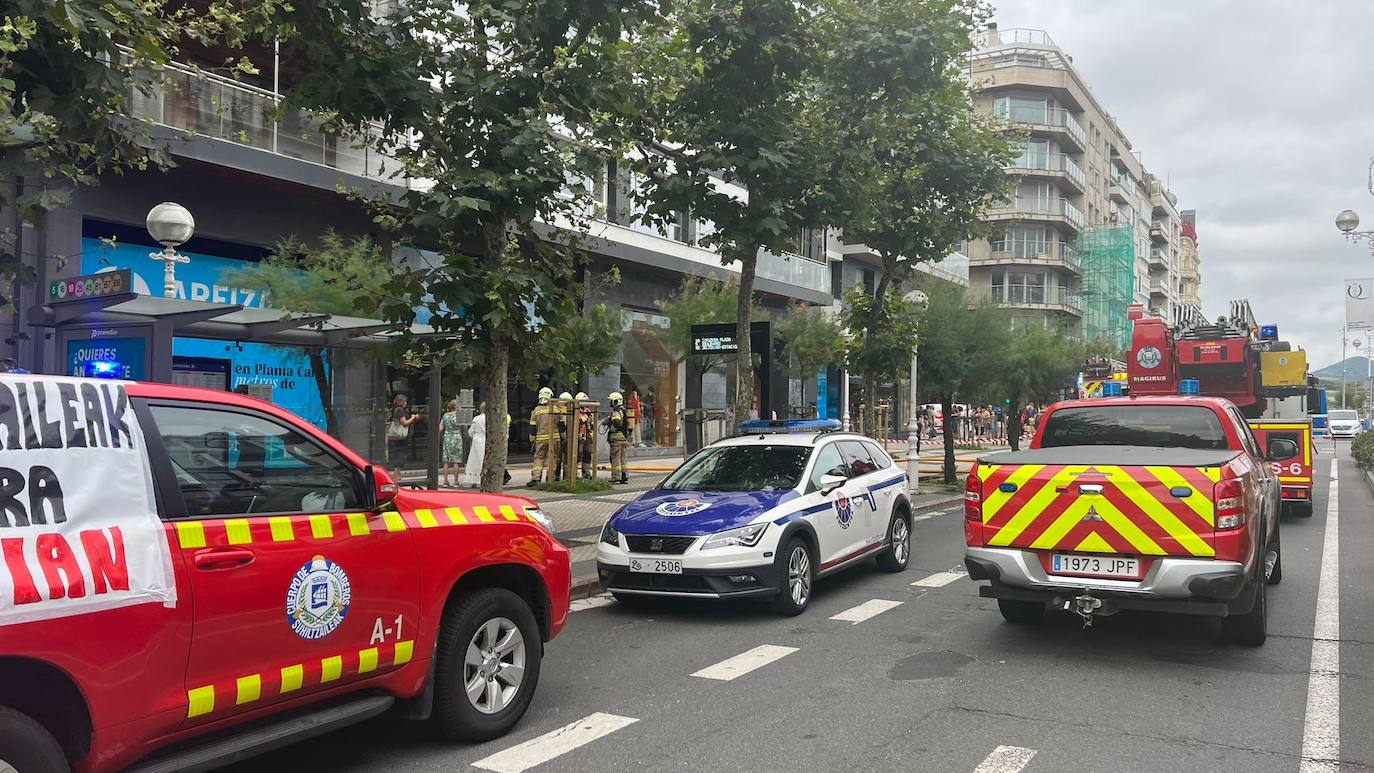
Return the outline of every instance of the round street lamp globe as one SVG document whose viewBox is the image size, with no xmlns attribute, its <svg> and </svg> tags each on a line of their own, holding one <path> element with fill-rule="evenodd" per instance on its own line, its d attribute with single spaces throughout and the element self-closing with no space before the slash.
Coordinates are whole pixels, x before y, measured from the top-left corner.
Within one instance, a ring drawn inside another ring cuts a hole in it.
<svg viewBox="0 0 1374 773">
<path fill-rule="evenodd" d="M 929 299 L 926 293 L 920 290 L 912 290 L 905 295 L 904 299 L 908 302 L 916 305 L 921 311 L 925 311 L 929 305 Z"/>
<path fill-rule="evenodd" d="M 1350 233 L 1360 224 L 1360 217 L 1353 211 L 1348 209 L 1341 212 L 1337 217 L 1335 222 L 1339 230 L 1345 233 Z"/>
<path fill-rule="evenodd" d="M 152 208 L 148 214 L 146 221 L 147 230 L 154 240 L 165 247 L 174 248 L 188 241 L 195 232 L 195 221 L 190 212 L 179 204 L 172 202 L 164 202 Z"/>
</svg>

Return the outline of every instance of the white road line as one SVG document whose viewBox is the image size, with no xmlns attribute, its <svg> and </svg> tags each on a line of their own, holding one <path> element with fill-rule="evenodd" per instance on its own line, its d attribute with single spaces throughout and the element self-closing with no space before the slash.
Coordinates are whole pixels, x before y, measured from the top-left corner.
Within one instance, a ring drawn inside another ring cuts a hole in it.
<svg viewBox="0 0 1374 773">
<path fill-rule="evenodd" d="M 1001 745 L 989 754 L 975 770 L 974 773 L 1018 773 L 1025 768 L 1036 754 L 1036 750 L 1022 747 Z"/>
<path fill-rule="evenodd" d="M 1340 765 L 1339 614 L 1339 486 L 1336 458 L 1331 460 L 1331 478 L 1328 495 L 1328 506 L 1316 607 L 1300 768 L 1300 773 L 1317 773 L 1321 771 L 1338 771 Z"/>
<path fill-rule="evenodd" d="M 951 570 L 931 575 L 911 583 L 912 587 L 939 588 L 949 584 L 966 576 L 966 570 L 961 567 L 957 567 Z"/>
<path fill-rule="evenodd" d="M 587 717 L 538 737 L 506 749 L 473 763 L 473 767 L 500 773 L 519 773 L 544 763 L 634 723 L 637 719 L 597 712 Z"/>
<path fill-rule="evenodd" d="M 797 648 L 773 645 L 761 645 L 738 655 L 700 670 L 691 675 L 695 677 L 724 681 L 730 681 L 797 651 Z"/>
<path fill-rule="evenodd" d="M 603 593 L 586 598 L 572 601 L 569 605 L 569 612 L 575 612 L 595 608 L 607 606 L 614 603 L 614 599 L 607 593 Z"/>
<path fill-rule="evenodd" d="M 839 613 L 828 619 L 849 622 L 856 624 L 863 622 L 902 604 L 902 602 L 883 599 L 873 599 Z"/>
</svg>

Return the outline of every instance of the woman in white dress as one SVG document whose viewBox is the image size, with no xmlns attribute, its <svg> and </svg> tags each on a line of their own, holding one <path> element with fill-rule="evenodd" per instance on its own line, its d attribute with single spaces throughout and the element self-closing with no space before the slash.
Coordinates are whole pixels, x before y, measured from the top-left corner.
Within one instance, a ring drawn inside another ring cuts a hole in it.
<svg viewBox="0 0 1374 773">
<path fill-rule="evenodd" d="M 485 452 L 486 416 L 485 415 L 486 405 L 483 401 L 479 406 L 478 412 L 467 430 L 470 439 L 468 456 L 461 482 L 462 486 L 475 488 L 480 486 L 481 472 L 484 460 Z"/>
</svg>

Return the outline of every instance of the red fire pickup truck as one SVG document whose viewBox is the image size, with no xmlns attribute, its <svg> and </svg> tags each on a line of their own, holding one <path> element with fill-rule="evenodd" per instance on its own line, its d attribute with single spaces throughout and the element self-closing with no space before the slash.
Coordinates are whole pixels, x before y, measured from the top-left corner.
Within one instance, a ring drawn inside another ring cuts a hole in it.
<svg viewBox="0 0 1374 773">
<path fill-rule="evenodd" d="M 989 581 L 980 595 L 996 599 L 1006 620 L 1022 624 L 1039 620 L 1047 606 L 1079 613 L 1087 621 L 1125 609 L 1142 609 L 1222 617 L 1224 633 L 1235 642 L 1258 646 L 1266 637 L 1266 584 L 1277 584 L 1282 577 L 1279 481 L 1271 464 L 1294 458 L 1299 450 L 1293 439 L 1272 438 L 1262 451 L 1245 419 L 1229 400 L 1200 397 L 1132 397 L 1062 402 L 1045 411 L 1030 450 L 989 455 L 979 460 L 968 478 L 965 494 L 966 566 L 972 579 Z"/>
<path fill-rule="evenodd" d="M 567 622 L 571 560 L 531 500 L 497 495 L 409 490 L 338 442 L 281 409 L 242 395 L 174 386 L 39 376 L 0 377 L 0 772 L 206 769 L 369 718 L 394 707 L 410 718 L 432 718 L 447 737 L 470 741 L 500 736 L 520 720 L 536 689 L 544 646 Z"/>
</svg>

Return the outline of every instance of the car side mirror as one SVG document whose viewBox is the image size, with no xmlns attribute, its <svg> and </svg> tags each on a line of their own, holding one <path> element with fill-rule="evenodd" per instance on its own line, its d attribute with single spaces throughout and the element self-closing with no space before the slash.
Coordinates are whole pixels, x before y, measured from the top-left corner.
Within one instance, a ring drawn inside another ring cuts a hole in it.
<svg viewBox="0 0 1374 773">
<path fill-rule="evenodd" d="M 1285 438 L 1276 438 L 1268 441 L 1266 457 L 1268 461 L 1283 461 L 1293 458 L 1298 455 L 1299 449 L 1298 445 L 1295 441 Z"/>
<path fill-rule="evenodd" d="M 838 488 L 844 485 L 848 479 L 846 476 L 838 474 L 833 471 L 821 476 L 819 490 L 823 495 L 827 495 Z"/>
<path fill-rule="evenodd" d="M 366 504 L 369 511 L 374 512 L 379 511 L 394 500 L 399 490 L 397 482 L 385 469 L 368 464 L 365 470 L 366 490 L 369 500 Z"/>
</svg>

